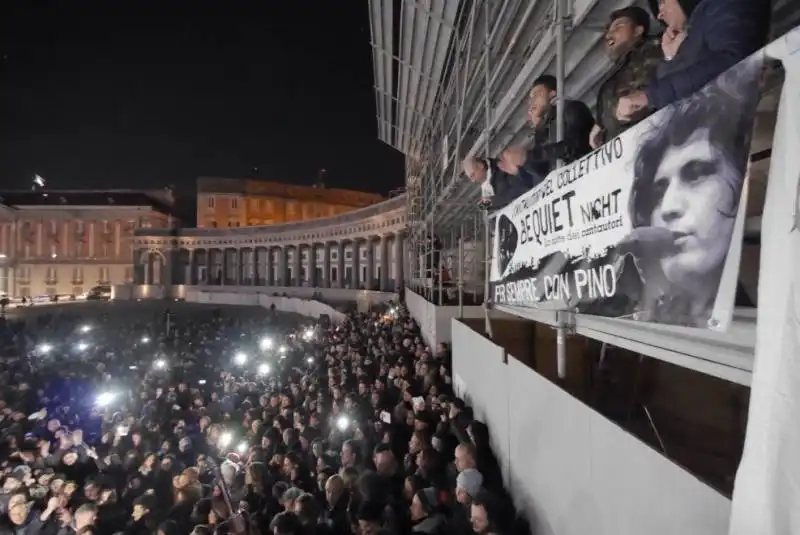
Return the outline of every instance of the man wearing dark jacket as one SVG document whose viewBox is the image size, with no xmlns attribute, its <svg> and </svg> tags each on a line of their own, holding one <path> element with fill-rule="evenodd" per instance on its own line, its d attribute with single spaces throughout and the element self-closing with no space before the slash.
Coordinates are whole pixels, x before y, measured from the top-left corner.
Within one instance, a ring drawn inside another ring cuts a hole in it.
<svg viewBox="0 0 800 535">
<path fill-rule="evenodd" d="M 463 163 L 463 169 L 468 178 L 473 182 L 481 186 L 481 202 L 492 209 L 500 209 L 518 197 L 531 189 L 534 185 L 532 177 L 522 174 L 518 176 L 506 173 L 498 167 L 498 159 L 486 159 L 466 158 Z"/>
<path fill-rule="evenodd" d="M 550 75 L 542 75 L 535 81 L 529 97 L 528 119 L 534 130 L 533 145 L 529 148 L 522 144 L 510 148 L 503 152 L 498 167 L 510 175 L 526 174 L 533 177 L 534 186 L 543 180 L 548 173 L 556 168 L 558 160 L 569 163 L 582 157 L 592 150 L 589 143 L 591 133 L 595 123 L 592 113 L 582 101 L 566 100 L 564 104 L 564 131 L 562 140 L 557 139 L 557 108 L 554 104 L 557 96 L 557 85 L 556 78 Z"/>
<path fill-rule="evenodd" d="M 591 134 L 590 145 L 595 149 L 612 139 L 650 114 L 651 110 L 645 109 L 631 121 L 621 122 L 616 117 L 617 106 L 621 97 L 646 89 L 659 64 L 663 61 L 663 54 L 659 42 L 648 38 L 650 26 L 650 15 L 640 7 L 634 5 L 612 12 L 610 19 L 610 23 L 605 36 L 608 55 L 615 65 L 600 86 L 595 110 L 597 122 Z"/>
<path fill-rule="evenodd" d="M 660 5 L 659 17 L 668 26 L 662 38 L 662 49 L 665 55 L 665 61 L 648 87 L 620 99 L 617 110 L 617 118 L 621 121 L 630 121 L 644 109 L 658 110 L 695 93 L 728 69 L 764 46 L 768 36 L 771 5 L 770 0 L 663 0 Z"/>
</svg>

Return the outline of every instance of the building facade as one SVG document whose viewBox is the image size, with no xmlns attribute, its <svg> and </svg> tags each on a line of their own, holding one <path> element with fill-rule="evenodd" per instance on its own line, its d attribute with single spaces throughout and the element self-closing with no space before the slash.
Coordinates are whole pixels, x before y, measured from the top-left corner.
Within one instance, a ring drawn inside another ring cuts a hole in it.
<svg viewBox="0 0 800 535">
<path fill-rule="evenodd" d="M 401 286 L 408 255 L 404 245 L 404 234 L 406 223 L 406 203 L 404 195 L 374 205 L 340 214 L 310 221 L 233 229 L 208 228 L 182 229 L 177 231 L 146 229 L 136 231 L 134 241 L 134 283 L 154 285 L 247 286 L 345 288 L 394 291 Z"/>
<path fill-rule="evenodd" d="M 138 228 L 166 229 L 172 225 L 171 198 L 166 192 L 144 192 L 126 191 L 112 192 L 48 191 L 47 193 L 25 192 L 0 192 L 0 295 L 12 297 L 33 297 L 47 295 L 81 295 L 97 285 L 121 284 L 133 281 L 134 232 Z"/>
<path fill-rule="evenodd" d="M 199 178 L 197 184 L 197 228 L 233 228 L 298 222 L 333 216 L 381 202 L 385 198 L 376 194 L 348 190 L 320 187 L 300 186 L 249 179 Z"/>
</svg>

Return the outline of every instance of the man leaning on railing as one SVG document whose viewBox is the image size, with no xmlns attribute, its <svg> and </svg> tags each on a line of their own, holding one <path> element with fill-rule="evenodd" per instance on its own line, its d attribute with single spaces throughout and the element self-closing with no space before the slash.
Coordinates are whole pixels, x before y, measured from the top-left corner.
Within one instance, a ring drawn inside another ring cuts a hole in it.
<svg viewBox="0 0 800 535">
<path fill-rule="evenodd" d="M 634 5 L 612 12 L 605 38 L 607 52 L 614 65 L 600 86 L 595 109 L 597 122 L 592 131 L 589 144 L 595 149 L 617 136 L 652 113 L 652 110 L 644 109 L 630 120 L 620 121 L 617 117 L 617 107 L 621 97 L 646 89 L 657 68 L 662 62 L 664 57 L 659 41 L 648 37 L 650 26 L 650 14 L 641 7 Z"/>
<path fill-rule="evenodd" d="M 631 121 L 644 110 L 657 110 L 693 94 L 728 69 L 764 46 L 768 36 L 772 2 L 768 0 L 661 0 L 659 4 L 659 19 L 668 24 L 661 41 L 666 60 L 658 67 L 656 75 L 647 88 L 620 98 L 617 108 L 617 119 L 621 121 Z"/>
<path fill-rule="evenodd" d="M 529 95 L 528 120 L 533 129 L 532 143 L 524 142 L 505 149 L 498 160 L 467 158 L 463 165 L 465 174 L 474 182 L 481 184 L 481 202 L 484 206 L 499 209 L 541 182 L 548 173 L 556 167 L 558 161 L 571 162 L 590 152 L 589 137 L 595 122 L 591 112 L 582 101 L 565 100 L 564 117 L 564 140 L 557 140 L 556 124 L 557 110 L 556 106 L 557 84 L 555 77 L 544 74 L 535 81 Z"/>
<path fill-rule="evenodd" d="M 589 137 L 595 122 L 591 112 L 584 102 L 573 100 L 564 100 L 564 126 L 563 139 L 559 140 L 557 134 L 557 85 L 556 78 L 550 75 L 542 75 L 534 83 L 529 96 L 528 120 L 533 129 L 533 144 L 523 143 L 509 147 L 502 153 L 498 166 L 507 173 L 513 175 L 525 174 L 533 177 L 534 186 L 541 182 L 548 173 L 556 168 L 559 160 L 565 163 L 569 163 L 578 159 L 590 152 Z"/>
</svg>

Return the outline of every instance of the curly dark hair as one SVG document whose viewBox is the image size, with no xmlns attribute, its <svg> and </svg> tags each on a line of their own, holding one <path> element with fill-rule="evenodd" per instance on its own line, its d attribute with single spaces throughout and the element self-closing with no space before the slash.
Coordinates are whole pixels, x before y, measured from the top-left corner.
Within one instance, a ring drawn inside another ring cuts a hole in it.
<svg viewBox="0 0 800 535">
<path fill-rule="evenodd" d="M 655 116 L 651 129 L 640 142 L 635 156 L 634 169 L 635 177 L 630 199 L 629 208 L 634 227 L 650 226 L 652 213 L 660 200 L 653 187 L 655 176 L 662 159 L 669 148 L 683 145 L 697 132 L 705 130 L 711 143 L 728 162 L 733 169 L 742 170 L 734 176 L 723 176 L 732 192 L 733 204 L 724 211 L 727 216 L 735 217 L 743 183 L 744 172 L 749 155 L 748 151 L 754 115 L 758 100 L 758 84 L 763 62 L 754 57 L 740 64 L 698 93 L 663 110 Z"/>
</svg>

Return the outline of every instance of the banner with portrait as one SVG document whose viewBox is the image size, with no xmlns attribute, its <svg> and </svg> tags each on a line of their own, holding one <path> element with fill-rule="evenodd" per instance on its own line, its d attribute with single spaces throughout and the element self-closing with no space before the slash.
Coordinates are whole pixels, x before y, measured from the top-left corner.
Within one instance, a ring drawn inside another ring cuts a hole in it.
<svg viewBox="0 0 800 535">
<path fill-rule="evenodd" d="M 560 310 L 661 323 L 725 330 L 732 319 L 744 223 L 744 195 L 750 139 L 759 95 L 764 53 L 759 53 L 738 64 L 696 94 L 663 109 L 586 156 L 550 173 L 539 185 L 492 215 L 494 231 L 489 295 L 494 304 Z"/>
</svg>

